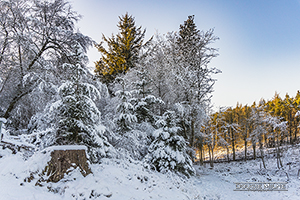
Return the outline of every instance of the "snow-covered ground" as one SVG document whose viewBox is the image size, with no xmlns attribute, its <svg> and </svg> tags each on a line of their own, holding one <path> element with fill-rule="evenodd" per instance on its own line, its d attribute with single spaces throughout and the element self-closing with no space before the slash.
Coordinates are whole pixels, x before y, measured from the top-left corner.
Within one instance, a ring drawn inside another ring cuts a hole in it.
<svg viewBox="0 0 300 200">
<path fill-rule="evenodd" d="M 206 167 L 195 166 L 197 171 L 197 175 L 189 179 L 183 178 L 173 174 L 163 174 L 146 169 L 138 162 L 134 163 L 123 160 L 111 159 L 103 159 L 101 164 L 90 165 L 93 173 L 84 178 L 77 169 L 57 183 L 42 183 L 44 186 L 35 186 L 41 172 L 44 168 L 50 159 L 50 152 L 37 153 L 25 160 L 21 153 L 13 154 L 7 149 L 4 150 L 0 149 L 0 184 L 0 199 L 9 200 L 31 200 L 36 199 L 40 200 L 71 199 L 103 199 L 120 200 L 165 199 L 186 200 L 195 199 L 296 199 L 300 199 L 300 181 L 297 176 L 299 166 L 299 148 L 293 148 L 285 153 L 286 157 L 283 160 L 286 170 L 289 175 L 289 180 L 287 186 L 289 191 L 269 191 L 265 192 L 245 191 L 234 191 L 235 187 L 235 182 L 287 182 L 287 175 L 283 173 L 276 173 L 276 160 L 271 158 L 267 160 L 267 170 L 261 169 L 260 160 L 243 162 L 219 163 L 215 165 L 214 169 L 210 169 Z M 285 163 L 292 161 L 291 170 Z M 33 180 L 30 182 L 23 180 L 27 180 L 32 175 Z"/>
<path fill-rule="evenodd" d="M 40 183 L 44 186 L 35 186 L 42 172 L 50 159 L 51 149 L 62 149 L 59 147 L 51 147 L 41 152 L 37 152 L 32 155 L 27 153 L 18 152 L 17 154 L 12 154 L 12 150 L 0 148 L 0 200 L 32 200 L 81 199 L 137 200 L 143 200 L 150 199 L 157 200 L 161 199 L 184 200 L 211 199 L 209 200 L 222 199 L 228 200 L 253 199 L 286 199 L 293 200 L 300 199 L 300 181 L 297 175 L 300 165 L 300 145 L 292 147 L 291 146 L 283 152 L 282 160 L 285 172 L 281 171 L 277 171 L 276 159 L 272 155 L 268 155 L 266 161 L 267 170 L 262 169 L 261 161 L 260 159 L 244 162 L 216 163 L 213 169 L 208 168 L 209 164 L 202 166 L 194 165 L 197 174 L 189 179 L 171 173 L 164 174 L 147 169 L 141 162 L 130 162 L 126 160 L 110 159 L 102 159 L 102 163 L 90 165 L 91 169 L 93 173 L 85 177 L 82 176 L 79 170 L 75 170 L 57 183 Z M 237 182 L 287 182 L 287 187 L 288 191 L 267 191 L 263 192 L 253 191 L 234 191 Z M 2 130 L 6 139 L 12 141 Z M 73 147 L 68 146 L 63 148 L 72 149 Z M 84 148 L 81 146 L 75 148 Z"/>
</svg>

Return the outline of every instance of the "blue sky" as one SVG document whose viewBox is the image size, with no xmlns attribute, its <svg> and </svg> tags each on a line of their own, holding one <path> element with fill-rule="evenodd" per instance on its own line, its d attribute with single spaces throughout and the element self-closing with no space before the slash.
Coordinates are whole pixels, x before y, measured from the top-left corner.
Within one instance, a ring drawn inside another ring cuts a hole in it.
<svg viewBox="0 0 300 200">
<path fill-rule="evenodd" d="M 186 20 L 188 15 L 195 15 L 195 22 L 199 30 L 215 29 L 215 35 L 221 38 L 213 46 L 219 49 L 219 56 L 212 61 L 211 65 L 220 69 L 223 73 L 216 76 L 218 80 L 215 85 L 215 90 L 212 101 L 215 107 L 222 106 L 235 106 L 237 102 L 248 105 L 263 98 L 271 99 L 277 91 L 283 98 L 287 92 L 293 97 L 299 89 L 300 59 L 300 0 L 128 0 L 124 1 L 118 0 L 71 0 L 74 10 L 84 16 L 77 25 L 81 32 L 91 37 L 99 43 L 102 38 L 102 33 L 108 37 L 118 32 L 117 25 L 120 16 L 127 12 L 135 17 L 137 25 L 147 29 L 146 39 L 150 37 L 157 32 L 162 34 L 172 31 L 177 31 L 180 25 Z M 96 49 L 91 49 L 88 53 L 90 60 L 90 66 L 94 68 L 93 64 L 100 56 Z"/>
</svg>

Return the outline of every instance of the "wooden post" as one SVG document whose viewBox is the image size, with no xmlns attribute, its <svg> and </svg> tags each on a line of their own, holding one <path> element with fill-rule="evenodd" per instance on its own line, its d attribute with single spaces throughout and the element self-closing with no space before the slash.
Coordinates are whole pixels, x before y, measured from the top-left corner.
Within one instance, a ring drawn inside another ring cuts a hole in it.
<svg viewBox="0 0 300 200">
<path fill-rule="evenodd" d="M 2 130 L 2 124 L 6 123 L 8 121 L 4 118 L 0 118 L 0 142 L 1 142 L 3 137 Z"/>
</svg>

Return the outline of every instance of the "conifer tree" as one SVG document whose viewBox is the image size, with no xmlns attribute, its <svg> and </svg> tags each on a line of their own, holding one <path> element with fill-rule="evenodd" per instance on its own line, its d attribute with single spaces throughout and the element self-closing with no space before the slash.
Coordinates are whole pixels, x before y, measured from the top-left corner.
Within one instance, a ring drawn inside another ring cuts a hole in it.
<svg viewBox="0 0 300 200">
<path fill-rule="evenodd" d="M 106 83 L 110 83 L 114 81 L 117 75 L 121 74 L 125 74 L 129 69 L 135 67 L 138 60 L 140 51 L 143 45 L 143 41 L 145 34 L 145 28 L 143 31 L 141 26 L 137 27 L 133 16 L 127 13 L 123 16 L 118 18 L 120 19 L 119 24 L 117 25 L 120 31 L 115 37 L 113 34 L 111 38 L 106 38 L 103 34 L 103 40 L 107 43 L 108 49 L 105 48 L 102 42 L 96 45 L 96 47 L 101 54 L 100 60 L 95 63 L 95 73 L 101 78 L 102 82 Z"/>
<path fill-rule="evenodd" d="M 188 147 L 187 148 L 187 143 L 183 137 L 178 134 L 180 127 L 177 126 L 177 122 L 174 111 L 166 111 L 163 115 L 160 120 L 157 121 L 157 124 L 160 128 L 153 132 L 154 139 L 149 148 L 149 152 L 145 159 L 148 162 L 152 164 L 157 171 L 164 173 L 168 171 L 172 171 L 181 173 L 187 176 L 194 175 L 195 171 L 192 164 L 192 161 L 187 151 Z"/>
<path fill-rule="evenodd" d="M 115 99 L 117 100 L 116 105 L 116 115 L 114 119 L 116 126 L 115 148 L 121 151 L 120 156 L 125 156 L 130 159 L 140 160 L 145 156 L 146 152 L 149 142 L 148 135 L 148 131 L 140 130 L 138 118 L 137 116 L 139 115 L 136 111 L 136 105 L 139 101 L 134 97 L 135 93 L 135 90 L 131 90 L 126 81 L 127 79 L 123 77 L 125 76 L 121 76 L 116 78 L 121 88 L 115 92 L 116 96 Z"/>
<path fill-rule="evenodd" d="M 153 124 L 154 124 L 156 116 L 155 115 L 154 110 L 154 106 L 160 104 L 164 104 L 164 102 L 160 99 L 151 94 L 152 91 L 149 87 L 150 81 L 148 77 L 147 76 L 147 71 L 143 69 L 139 69 L 141 70 L 136 70 L 136 75 L 138 79 L 138 80 L 133 83 L 134 86 L 136 90 L 136 96 L 134 104 L 134 109 L 136 113 L 137 117 L 139 123 L 144 122 L 149 122 Z"/>
<path fill-rule="evenodd" d="M 83 145 L 87 146 L 91 162 L 98 162 L 101 157 L 109 156 L 114 151 L 104 134 L 106 128 L 101 123 L 101 114 L 94 102 L 101 97 L 99 90 L 93 85 L 88 82 L 88 73 L 82 62 L 86 57 L 81 46 L 78 42 L 73 48 L 74 49 L 73 58 L 74 63 L 66 63 L 62 65 L 62 69 L 68 76 L 66 81 L 58 88 L 59 100 L 49 105 L 41 116 L 35 121 L 37 128 L 31 135 L 36 135 L 35 140 L 31 141 L 42 148 L 54 145 Z"/>
<path fill-rule="evenodd" d="M 117 117 L 115 119 L 117 126 L 118 126 L 117 131 L 123 133 L 129 131 L 133 129 L 134 125 L 137 121 L 137 119 L 134 108 L 134 104 L 133 91 L 130 91 L 126 90 L 126 88 L 125 81 L 123 77 L 118 77 L 118 81 L 123 89 L 116 91 L 117 98 L 120 99 L 120 103 L 117 105 L 116 109 L 117 113 Z"/>
</svg>

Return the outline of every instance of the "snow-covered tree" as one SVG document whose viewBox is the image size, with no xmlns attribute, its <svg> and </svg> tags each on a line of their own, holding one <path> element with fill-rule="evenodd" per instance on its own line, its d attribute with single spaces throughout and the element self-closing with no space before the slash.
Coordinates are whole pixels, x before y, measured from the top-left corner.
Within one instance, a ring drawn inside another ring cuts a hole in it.
<svg viewBox="0 0 300 200">
<path fill-rule="evenodd" d="M 0 2 L 0 49 L 0 61 L 1 79 L 3 80 L 0 85 L 0 104 L 3 111 L 0 115 L 8 119 L 8 124 L 16 129 L 26 128 L 28 122 L 33 115 L 43 110 L 46 103 L 52 100 L 54 88 L 60 84 L 60 80 L 61 75 L 57 67 L 66 62 L 70 63 L 73 58 L 69 56 L 75 43 L 79 43 L 84 50 L 92 44 L 91 39 L 76 31 L 75 27 L 75 23 L 80 19 L 80 15 L 75 12 L 67 0 L 44 1 L 32 0 L 5 0 Z"/>
<path fill-rule="evenodd" d="M 211 95 L 213 91 L 213 86 L 216 81 L 212 76 L 212 75 L 220 73 L 221 71 L 209 65 L 212 59 L 218 55 L 216 49 L 209 46 L 218 39 L 214 34 L 213 29 L 206 32 L 198 30 L 194 21 L 194 16 L 189 16 L 187 20 L 180 27 L 179 32 L 172 37 L 169 37 L 173 51 L 172 56 L 173 72 L 174 84 L 173 89 L 175 101 L 183 105 L 186 118 L 190 125 L 189 130 L 186 134 L 191 147 L 195 147 L 195 138 L 201 127 L 201 125 L 206 114 L 205 110 L 210 106 Z"/>
<path fill-rule="evenodd" d="M 187 143 L 183 137 L 177 134 L 180 128 L 177 126 L 177 122 L 175 114 L 173 111 L 166 111 L 161 118 L 157 122 L 158 129 L 153 132 L 153 141 L 149 147 L 147 156 L 146 156 L 145 160 L 149 163 L 158 171 L 164 173 L 168 171 L 172 171 L 181 173 L 187 176 L 193 175 L 195 171 L 193 167 L 191 158 L 188 154 L 187 149 L 188 148 Z"/>
<path fill-rule="evenodd" d="M 104 134 L 106 128 L 101 123 L 101 114 L 96 105 L 95 106 L 95 101 L 101 97 L 99 90 L 93 85 L 85 81 L 88 73 L 82 62 L 86 58 L 79 43 L 74 46 L 74 52 L 72 56 L 75 63 L 66 63 L 62 65 L 64 71 L 69 74 L 68 78 L 58 89 L 60 99 L 49 106 L 45 112 L 50 112 L 45 115 L 53 122 L 45 130 L 36 130 L 35 133 L 42 135 L 35 138 L 35 141 L 39 137 L 42 143 L 42 147 L 48 146 L 53 144 L 60 145 L 80 144 L 88 146 L 91 162 L 98 162 L 101 157 L 109 156 L 109 154 L 113 152 L 112 148 Z"/>
<path fill-rule="evenodd" d="M 148 71 L 145 70 L 147 69 L 139 69 L 134 71 L 135 74 L 136 72 L 137 80 L 132 84 L 134 85 L 136 97 L 134 101 L 134 109 L 139 123 L 145 122 L 149 122 L 155 125 L 156 115 L 159 113 L 155 113 L 155 108 L 159 107 L 162 103 L 163 105 L 165 103 L 160 99 L 151 94 L 152 92 L 151 88 L 149 86 L 151 82 L 150 81 L 148 75 Z"/>
<path fill-rule="evenodd" d="M 271 128 L 271 132 L 268 137 L 268 139 L 272 141 L 274 144 L 275 149 L 276 147 L 276 153 L 277 165 L 278 169 L 281 169 L 283 166 L 281 158 L 281 153 L 280 144 L 283 139 L 287 133 L 287 126 L 288 122 L 287 121 L 283 121 L 281 117 L 281 119 L 275 116 L 267 115 L 265 119 L 266 124 Z"/>
<path fill-rule="evenodd" d="M 132 130 L 134 125 L 137 121 L 137 117 L 136 117 L 133 103 L 134 103 L 133 91 L 131 90 L 127 90 L 126 86 L 126 82 L 124 78 L 122 77 L 118 77 L 117 80 L 120 83 L 121 89 L 115 92 L 116 96 L 120 100 L 119 103 L 116 108 L 116 116 L 115 120 L 118 128 L 117 129 L 118 132 L 124 132 Z"/>
<path fill-rule="evenodd" d="M 119 152 L 120 152 L 120 156 L 124 156 L 130 159 L 141 159 L 145 154 L 145 149 L 147 141 L 147 135 L 145 132 L 139 131 L 136 127 L 138 121 L 135 110 L 134 104 L 135 100 L 134 95 L 134 91 L 128 85 L 128 81 L 124 76 L 120 76 L 116 78 L 117 83 L 116 86 L 119 89 L 115 92 L 116 96 L 112 100 L 115 104 L 109 106 L 113 106 L 114 111 L 113 120 L 114 125 L 113 129 L 116 133 L 116 136 L 114 140 L 114 145 Z"/>
<path fill-rule="evenodd" d="M 264 158 L 264 151 L 263 140 L 267 141 L 265 140 L 267 139 L 263 137 L 266 133 L 266 126 L 265 122 L 266 113 L 264 112 L 262 107 L 254 107 L 253 109 L 252 107 L 251 120 L 253 123 L 253 129 L 251 133 L 250 134 L 252 144 L 255 145 L 256 145 L 257 141 L 259 145 L 260 154 L 264 169 L 266 166 Z M 255 153 L 255 149 L 254 152 L 254 158 L 256 157 Z"/>
<path fill-rule="evenodd" d="M 1 142 L 3 137 L 2 130 L 2 125 L 6 123 L 6 119 L 4 118 L 0 118 L 0 142 Z"/>
<path fill-rule="evenodd" d="M 165 104 L 159 106 L 159 112 L 161 116 L 167 110 L 175 110 L 177 115 L 180 120 L 179 124 L 181 128 L 180 133 L 188 142 L 193 152 L 196 147 L 196 139 L 197 135 L 200 131 L 203 121 L 206 116 L 205 111 L 210 104 L 211 94 L 213 91 L 213 86 L 216 80 L 211 77 L 221 71 L 209 66 L 211 59 L 217 56 L 217 50 L 209 46 L 219 38 L 214 36 L 213 29 L 206 32 L 197 30 L 193 16 L 189 16 L 187 20 L 180 27 L 179 33 L 169 33 L 163 36 L 159 35 L 155 36 L 153 41 L 148 45 L 146 58 L 142 62 L 149 78 L 150 82 L 150 86 L 154 95 L 163 100 Z"/>
<path fill-rule="evenodd" d="M 204 130 L 201 132 L 203 132 L 203 136 L 205 140 L 205 144 L 207 145 L 209 153 L 210 165 L 210 167 L 214 167 L 214 150 L 218 143 L 218 138 L 220 138 L 222 137 L 222 133 L 226 128 L 224 118 L 222 111 L 223 108 L 219 108 L 219 112 L 213 114 L 208 116 L 204 124 L 203 123 Z M 225 146 L 226 146 L 226 144 L 222 144 Z"/>
<path fill-rule="evenodd" d="M 153 40 L 149 43 L 141 60 L 139 65 L 142 66 L 142 70 L 139 71 L 145 71 L 147 78 L 147 82 L 149 82 L 148 87 L 151 91 L 152 95 L 162 100 L 165 103 L 157 105 L 157 114 L 162 115 L 167 109 L 171 109 L 174 103 L 173 80 L 172 74 L 173 70 L 173 65 L 171 61 L 172 59 L 172 51 L 171 44 L 168 40 L 168 37 L 173 34 L 169 33 L 168 35 L 164 36 L 156 34 Z"/>
<path fill-rule="evenodd" d="M 123 112 L 117 120 L 119 127 L 119 146 L 123 148 L 132 158 L 141 160 L 140 159 L 144 158 L 148 148 L 150 141 L 150 136 L 154 129 L 155 123 L 158 118 L 158 114 L 157 109 L 163 102 L 163 101 L 151 94 L 151 90 L 149 78 L 147 75 L 149 73 L 141 65 L 135 69 L 130 71 L 126 74 L 124 78 L 130 80 L 130 86 L 127 87 L 133 90 L 127 91 L 130 98 L 122 97 L 122 101 L 120 105 L 118 105 L 119 111 L 121 106 Z M 127 123 L 129 128 L 125 129 L 121 129 L 120 124 L 125 124 Z M 125 114 L 129 118 L 133 120 L 127 120 Z M 122 123 L 120 123 L 120 117 L 122 117 Z M 125 105 L 128 108 L 126 112 Z M 124 102 L 125 98 L 127 100 Z"/>
</svg>

